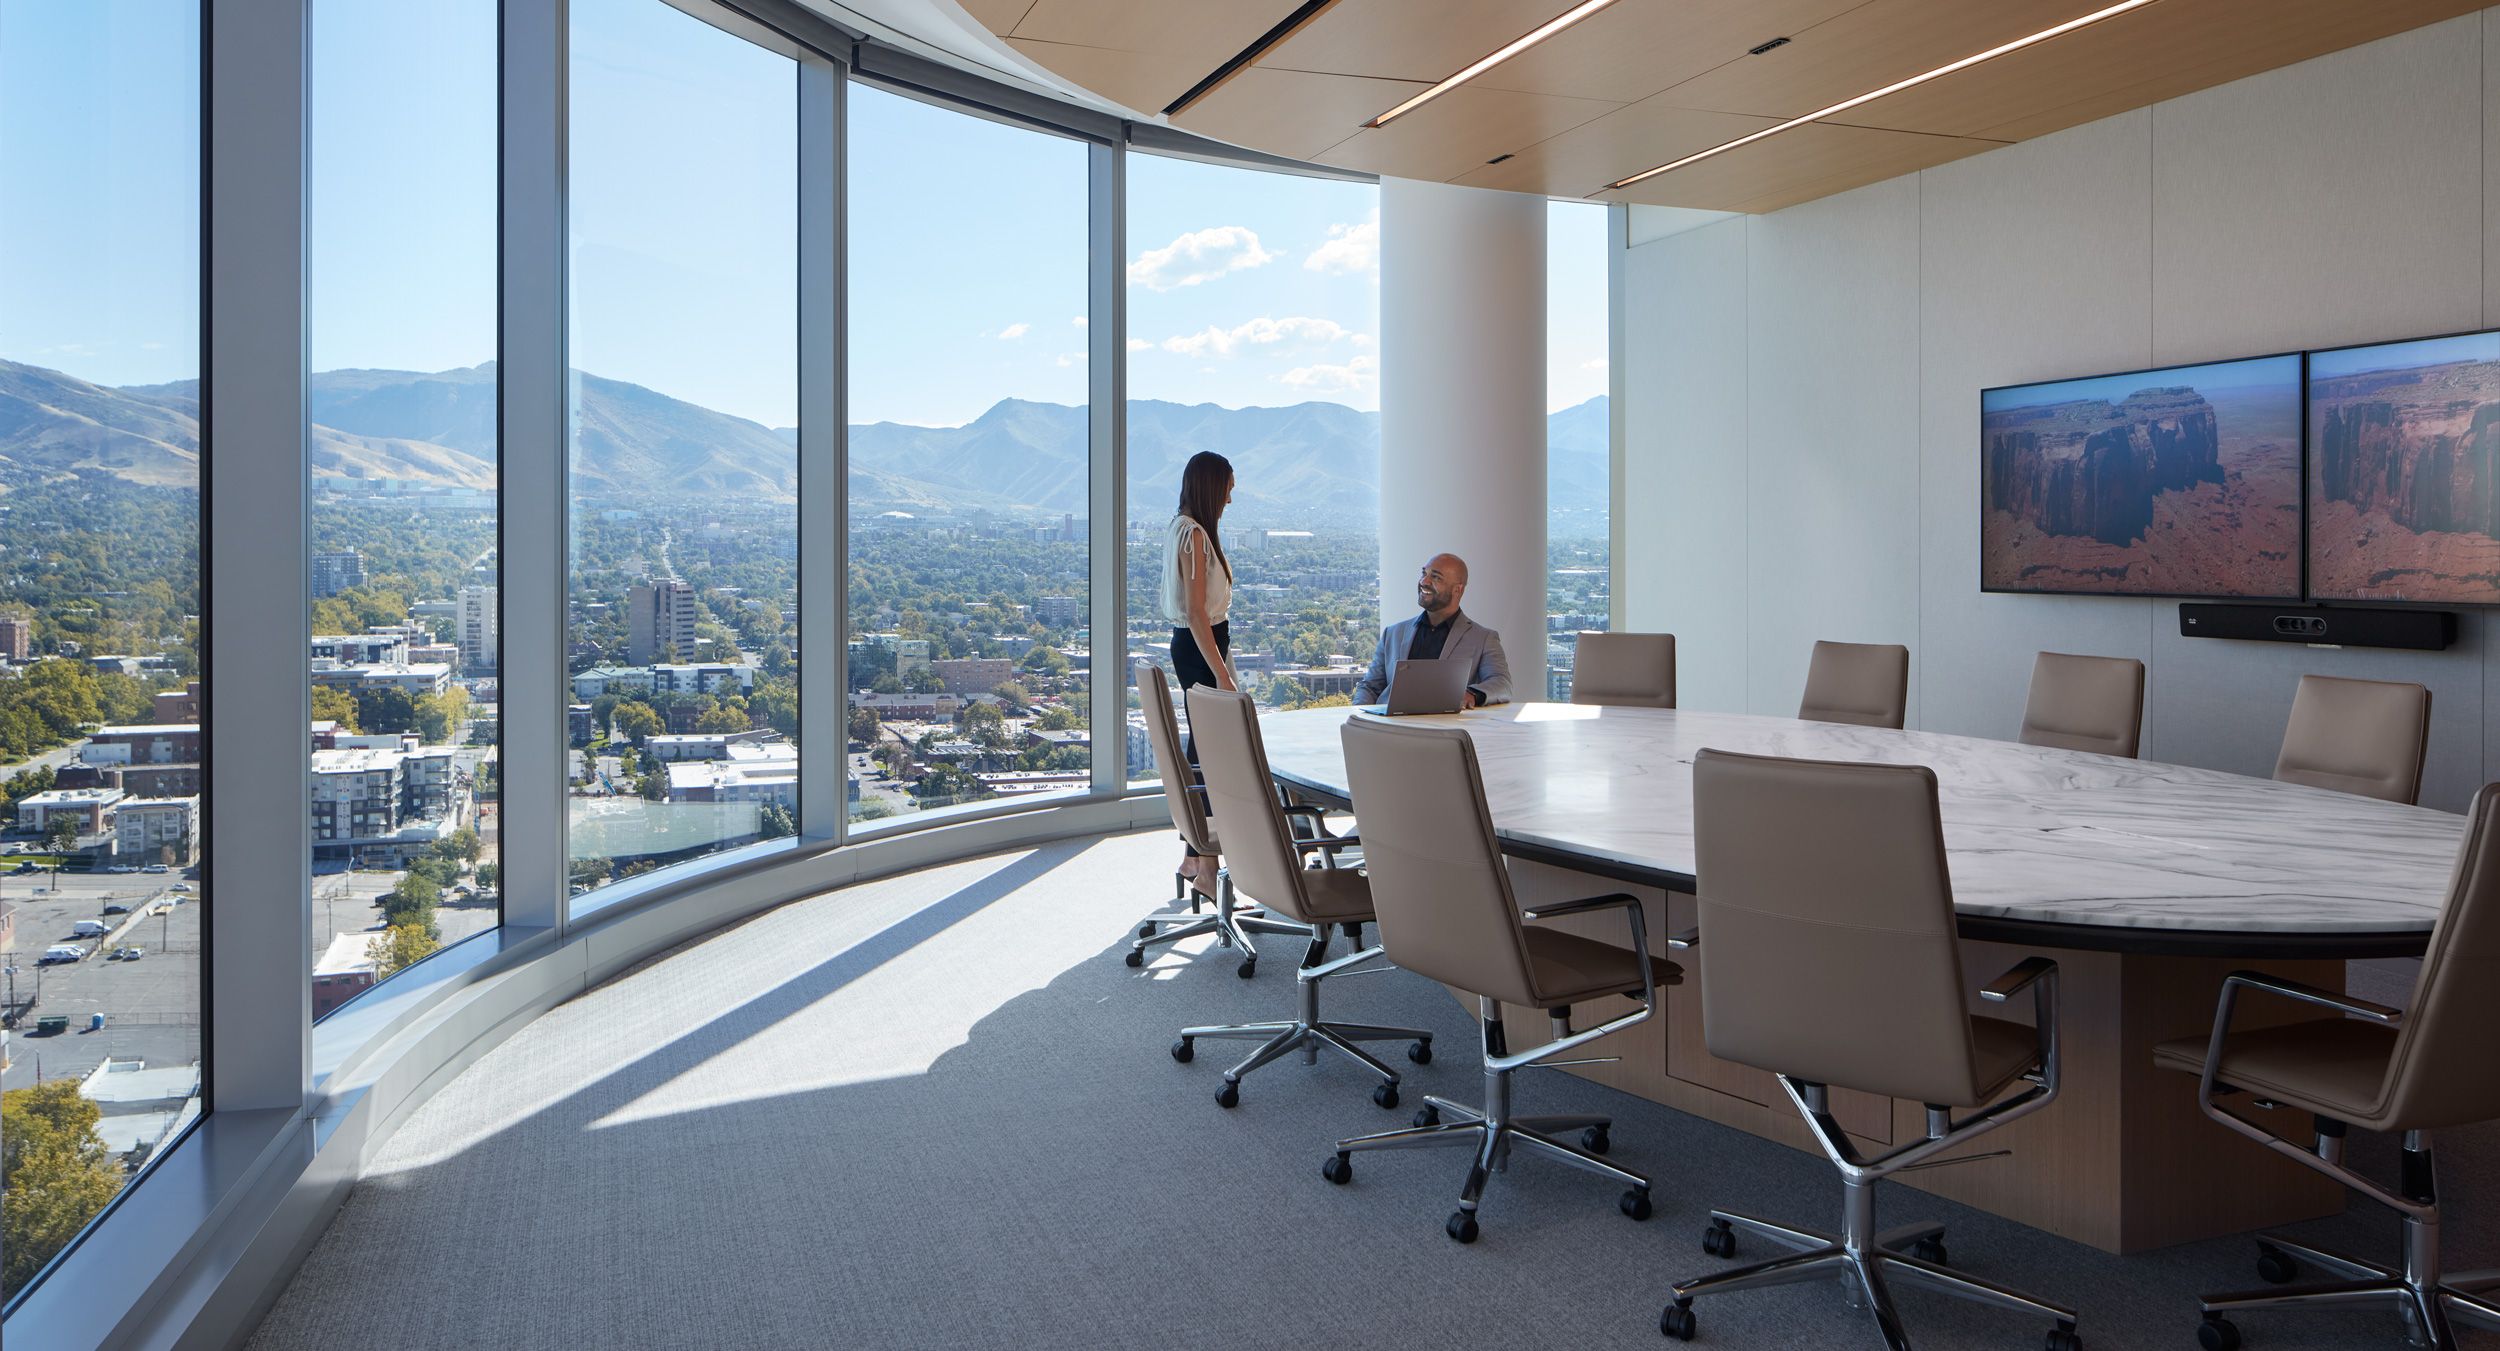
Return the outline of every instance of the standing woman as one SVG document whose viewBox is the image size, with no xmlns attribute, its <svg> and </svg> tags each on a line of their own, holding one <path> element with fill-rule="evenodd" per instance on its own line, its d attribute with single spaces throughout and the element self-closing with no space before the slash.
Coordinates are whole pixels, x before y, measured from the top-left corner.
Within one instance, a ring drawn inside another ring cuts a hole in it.
<svg viewBox="0 0 2500 1351">
<path fill-rule="evenodd" d="M 1177 512 L 1169 526 L 1161 592 L 1162 610 L 1174 627 L 1170 647 L 1174 671 L 1182 688 L 1210 685 L 1229 691 L 1237 688 L 1229 665 L 1229 606 L 1234 579 L 1217 534 L 1221 516 L 1232 495 L 1234 474 L 1227 458 L 1213 452 L 1199 452 L 1188 461 L 1183 471 Z M 1191 854 L 1183 858 L 1181 873 L 1213 884 L 1216 861 Z M 1194 735 L 1185 749 L 1189 759 L 1195 764 Z"/>
</svg>

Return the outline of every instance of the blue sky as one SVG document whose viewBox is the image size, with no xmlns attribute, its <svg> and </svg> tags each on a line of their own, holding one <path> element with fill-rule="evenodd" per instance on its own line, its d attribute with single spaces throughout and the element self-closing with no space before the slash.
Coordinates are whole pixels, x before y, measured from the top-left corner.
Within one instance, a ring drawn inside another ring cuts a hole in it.
<svg viewBox="0 0 2500 1351">
<path fill-rule="evenodd" d="M 2500 361 L 2500 332 L 2488 332 L 2314 353 L 2310 358 L 2312 376 L 2322 379 L 2362 372 L 2444 364 L 2461 361 Z"/>
<path fill-rule="evenodd" d="M 572 198 L 575 365 L 777 427 L 795 420 L 795 67 L 654 0 L 574 0 Z M 45 184 L 0 200 L 0 356 L 54 367 L 108 385 L 163 382 L 197 375 L 197 7 L 154 0 L 12 0 L 0 13 L 0 182 Z M 1085 401 L 1085 153 L 1080 144 L 854 86 L 851 97 L 852 419 L 956 425 L 1004 398 Z M 491 359 L 495 342 L 494 0 L 430 0 L 414 6 L 315 0 L 310 327 L 311 364 L 437 370 Z M 1377 191 L 1367 185 L 1239 171 L 1137 154 L 1130 161 L 1130 383 L 1133 396 L 1240 406 L 1320 399 L 1377 407 Z M 1573 405 L 1605 390 L 1604 209 L 1560 203 L 1551 208 L 1549 407 Z"/>
<path fill-rule="evenodd" d="M 1989 391 L 1983 395 L 1983 413 L 2095 398 L 2117 403 L 2138 390 L 2168 386 L 2187 386 L 2208 391 L 2258 385 L 2287 386 L 2297 394 L 2301 375 L 2298 355 L 2260 358 L 2073 380 Z"/>
</svg>

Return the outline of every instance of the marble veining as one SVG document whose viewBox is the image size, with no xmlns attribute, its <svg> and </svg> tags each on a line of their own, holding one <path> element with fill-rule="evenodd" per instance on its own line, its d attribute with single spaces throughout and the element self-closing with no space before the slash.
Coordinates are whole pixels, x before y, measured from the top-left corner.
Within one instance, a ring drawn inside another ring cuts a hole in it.
<svg viewBox="0 0 2500 1351">
<path fill-rule="evenodd" d="M 1694 872 L 1691 763 L 1701 748 L 1818 759 L 1926 764 L 1936 773 L 1956 907 L 1968 915 L 2080 925 L 2283 934 L 2427 932 L 2442 906 L 2465 822 L 2459 815 L 2221 772 L 1951 735 L 1697 711 L 1523 704 L 1420 721 L 1464 726 L 1474 740 L 1496 829 L 1505 838 L 1687 878 Z M 1347 796 L 1338 708 L 1267 714 L 1261 723 L 1272 769 L 1282 779 Z"/>
</svg>

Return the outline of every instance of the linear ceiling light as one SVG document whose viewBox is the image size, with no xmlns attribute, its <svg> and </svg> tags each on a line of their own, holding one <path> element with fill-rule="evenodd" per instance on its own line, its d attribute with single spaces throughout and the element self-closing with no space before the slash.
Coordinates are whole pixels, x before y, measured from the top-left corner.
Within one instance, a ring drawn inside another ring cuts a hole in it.
<svg viewBox="0 0 2500 1351">
<path fill-rule="evenodd" d="M 1531 48 L 1612 4 L 1615 0 L 1584 0 L 1570 9 L 1409 99 L 1384 112 L 1365 124 L 1366 128 L 1379 128 Z"/>
<path fill-rule="evenodd" d="M 2143 7 L 2157 0 L 2122 0 L 2097 11 L 1812 112 L 1612 182 L 1600 191 L 1620 189 L 1803 125 L 1817 121 Z"/>
</svg>

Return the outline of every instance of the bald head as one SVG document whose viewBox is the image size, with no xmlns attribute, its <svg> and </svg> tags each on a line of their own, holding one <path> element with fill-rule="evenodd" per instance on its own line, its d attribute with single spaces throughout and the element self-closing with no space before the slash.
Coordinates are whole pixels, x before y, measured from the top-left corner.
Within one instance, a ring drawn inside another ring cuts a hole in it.
<svg viewBox="0 0 2500 1351">
<path fill-rule="evenodd" d="M 1419 572 L 1416 593 L 1419 606 L 1435 625 L 1444 623 L 1460 606 L 1468 579 L 1467 564 L 1455 554 L 1439 553 L 1428 560 Z"/>
</svg>

